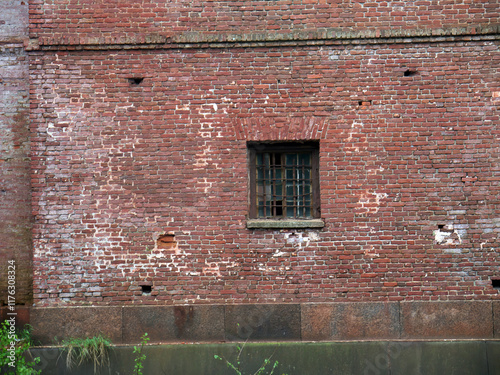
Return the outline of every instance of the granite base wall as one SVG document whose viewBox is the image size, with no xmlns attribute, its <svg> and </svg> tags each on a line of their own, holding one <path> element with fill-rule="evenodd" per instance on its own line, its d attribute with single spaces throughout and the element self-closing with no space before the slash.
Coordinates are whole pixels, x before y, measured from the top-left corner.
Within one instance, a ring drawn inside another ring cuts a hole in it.
<svg viewBox="0 0 500 375">
<path fill-rule="evenodd" d="M 30 321 L 35 339 L 44 344 L 54 344 L 54 338 L 62 339 L 69 337 L 89 337 L 101 333 L 117 344 L 139 343 L 141 335 L 147 332 L 153 343 L 263 341 L 327 341 L 350 340 L 400 340 L 469 339 L 500 339 L 500 301 L 455 301 L 437 302 L 366 302 L 352 303 L 232 305 L 151 306 L 31 308 Z"/>
</svg>

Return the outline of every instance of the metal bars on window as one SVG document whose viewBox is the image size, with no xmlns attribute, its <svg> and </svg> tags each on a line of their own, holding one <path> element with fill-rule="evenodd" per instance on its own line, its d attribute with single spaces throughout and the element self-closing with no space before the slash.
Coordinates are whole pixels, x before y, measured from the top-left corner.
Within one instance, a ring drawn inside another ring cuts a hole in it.
<svg viewBox="0 0 500 375">
<path fill-rule="evenodd" d="M 316 143 L 314 148 L 310 143 L 306 145 L 293 143 L 287 144 L 263 144 L 249 145 L 250 155 L 250 198 L 251 202 L 250 209 L 250 216 L 256 218 L 284 219 L 311 218 L 319 216 L 318 165 L 318 148 Z"/>
</svg>

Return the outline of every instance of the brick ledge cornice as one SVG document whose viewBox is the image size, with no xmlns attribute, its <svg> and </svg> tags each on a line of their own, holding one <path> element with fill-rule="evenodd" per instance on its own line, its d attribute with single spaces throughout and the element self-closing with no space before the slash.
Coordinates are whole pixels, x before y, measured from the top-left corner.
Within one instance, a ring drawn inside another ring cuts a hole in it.
<svg viewBox="0 0 500 375">
<path fill-rule="evenodd" d="M 187 32 L 179 34 L 168 33 L 158 34 L 119 34 L 95 36 L 80 36 L 76 34 L 71 34 L 55 36 L 41 36 L 37 38 L 31 38 L 26 49 L 31 51 L 42 50 L 95 50 L 118 49 L 152 49 L 191 48 L 214 48 L 307 45 L 348 44 L 374 44 L 397 43 L 436 42 L 500 39 L 500 23 L 498 24 L 474 25 L 463 27 L 400 29 L 374 29 L 358 30 L 338 28 L 325 28 L 306 30 L 300 30 L 283 33 L 277 32 L 221 33 Z"/>
</svg>

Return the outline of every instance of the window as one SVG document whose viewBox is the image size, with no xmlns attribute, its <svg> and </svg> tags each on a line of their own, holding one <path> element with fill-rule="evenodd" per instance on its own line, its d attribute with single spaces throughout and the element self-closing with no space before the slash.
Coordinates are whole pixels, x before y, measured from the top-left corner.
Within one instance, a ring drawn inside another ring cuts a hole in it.
<svg viewBox="0 0 500 375">
<path fill-rule="evenodd" d="M 306 220 L 320 217 L 319 180 L 319 142 L 290 142 L 268 143 L 248 142 L 249 153 L 250 199 L 249 215 L 250 219 L 284 220 Z"/>
</svg>

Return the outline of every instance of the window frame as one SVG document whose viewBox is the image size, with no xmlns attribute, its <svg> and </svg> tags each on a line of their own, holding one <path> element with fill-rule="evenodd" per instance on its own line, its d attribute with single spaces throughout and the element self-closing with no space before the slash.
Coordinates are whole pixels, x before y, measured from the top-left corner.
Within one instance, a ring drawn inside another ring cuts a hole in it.
<svg viewBox="0 0 500 375">
<path fill-rule="evenodd" d="M 249 181 L 249 219 L 256 223 L 257 221 L 262 223 L 262 227 L 274 227 L 269 223 L 277 222 L 276 226 L 280 226 L 289 227 L 291 222 L 296 223 L 297 227 L 320 226 L 324 226 L 313 222 L 321 217 L 320 198 L 319 157 L 319 153 L 320 145 L 319 141 L 289 141 L 263 142 L 247 141 L 248 159 Z M 290 153 L 311 152 L 311 217 L 286 217 L 285 211 L 283 216 L 269 217 L 258 217 L 257 174 L 257 153 L 277 153 L 281 154 Z"/>
</svg>

